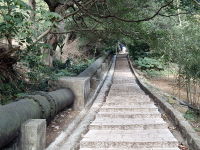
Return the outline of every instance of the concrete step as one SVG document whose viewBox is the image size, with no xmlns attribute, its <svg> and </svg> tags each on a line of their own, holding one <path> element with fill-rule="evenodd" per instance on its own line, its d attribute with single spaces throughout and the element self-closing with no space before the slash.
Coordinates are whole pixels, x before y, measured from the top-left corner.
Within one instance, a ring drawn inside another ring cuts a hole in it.
<svg viewBox="0 0 200 150">
<path fill-rule="evenodd" d="M 129 109 L 134 108 L 132 109 L 137 108 L 157 108 L 154 104 L 153 102 L 130 102 L 130 104 L 132 103 L 135 105 L 121 105 L 123 104 L 119 105 L 118 104 L 120 103 L 116 102 L 115 103 L 116 104 L 118 105 L 108 105 L 106 104 L 110 104 L 115 102 L 105 102 L 103 106 L 100 108 L 127 108 L 127 109 L 131 108 Z"/>
<path fill-rule="evenodd" d="M 132 96 L 137 95 L 138 96 L 146 94 L 142 91 L 140 90 L 132 90 L 131 92 L 129 91 L 123 91 L 117 90 L 119 91 L 111 90 L 109 93 L 109 95 L 114 95 L 112 96 L 118 95 L 123 97 L 126 96 Z"/>
<path fill-rule="evenodd" d="M 161 117 L 161 114 L 157 111 L 153 112 L 99 112 L 97 115 L 97 117 L 103 117 L 118 118 L 156 118 Z"/>
<path fill-rule="evenodd" d="M 123 87 L 125 88 L 112 87 L 111 86 L 110 91 L 117 92 L 115 91 L 126 92 L 130 92 L 130 93 L 138 91 L 136 92 L 140 91 L 138 92 L 144 92 L 142 91 L 141 90 L 139 87 L 135 87 L 131 86 L 133 87 Z"/>
<path fill-rule="evenodd" d="M 118 69 L 116 67 L 115 72 L 116 73 L 131 73 L 132 74 L 131 70 L 128 68 L 124 70 Z M 117 67 L 119 67 L 118 65 Z"/>
<path fill-rule="evenodd" d="M 160 118 L 154 118 L 156 119 L 148 118 L 139 119 L 121 118 L 97 118 L 91 123 L 90 127 L 90 131 L 91 129 L 100 130 L 117 130 L 115 129 L 122 130 L 132 130 L 145 129 L 143 130 L 152 129 L 163 129 L 168 127 L 167 123 L 165 122 Z"/>
<path fill-rule="evenodd" d="M 123 79 L 113 78 L 113 84 L 122 84 L 131 83 L 135 83 L 137 82 L 133 79 L 135 78 L 128 79 L 130 78 L 126 79 Z"/>
<path fill-rule="evenodd" d="M 130 86 L 134 86 L 135 88 L 136 84 L 138 86 L 137 82 L 135 81 L 134 83 L 130 82 L 132 83 L 127 83 L 123 85 L 129 87 Z M 117 87 L 119 85 L 117 84 L 112 84 L 111 87 Z M 115 79 L 118 80 L 122 80 L 122 78 L 117 78 L 119 79 Z M 126 76 L 123 80 L 125 79 L 126 81 Z M 133 78 L 132 77 L 132 79 L 133 79 Z M 121 87 L 121 86 L 120 85 L 120 87 Z"/>
<path fill-rule="evenodd" d="M 123 96 L 125 97 L 115 95 L 111 96 L 107 96 L 107 100 L 122 100 L 125 101 L 123 100 L 134 101 L 150 101 L 150 100 L 149 96 L 148 96 L 144 94 L 142 95 L 129 95 Z"/>
<path fill-rule="evenodd" d="M 125 98 L 120 97 L 122 98 L 118 97 L 108 96 L 106 99 L 107 102 L 150 102 L 151 101 L 150 98 L 146 97 L 147 98 L 142 98 L 142 99 L 138 97 L 132 98 L 123 97 Z"/>
<path fill-rule="evenodd" d="M 119 89 L 124 90 L 132 88 L 135 88 L 140 89 L 138 85 L 136 83 L 132 84 L 134 83 L 128 83 L 126 84 L 125 84 L 122 86 L 116 84 L 112 85 L 110 89 Z"/>
<path fill-rule="evenodd" d="M 118 80 L 121 79 L 126 80 L 126 78 L 132 78 L 132 81 L 134 79 L 132 74 L 126 74 L 128 73 L 124 74 L 114 74 L 113 78 L 114 80 Z"/>
<path fill-rule="evenodd" d="M 123 106 L 137 106 L 135 105 L 139 106 L 139 105 L 141 106 L 144 105 L 142 106 L 150 104 L 154 104 L 154 103 L 150 101 L 148 102 L 131 102 L 123 101 L 125 102 L 121 101 L 117 102 L 112 102 L 106 101 L 104 105 L 105 106 L 120 106 L 118 105 Z"/>
<path fill-rule="evenodd" d="M 123 84 L 123 86 L 121 86 L 117 84 L 113 84 L 112 83 L 111 88 L 120 88 L 127 87 L 125 88 L 134 87 L 138 87 L 137 83 L 125 83 L 127 84 Z"/>
<path fill-rule="evenodd" d="M 84 137 L 81 141 L 80 146 L 82 148 L 116 148 L 120 149 L 125 148 L 175 148 L 179 145 L 178 144 L 177 140 L 176 140 L 168 129 L 155 129 L 151 130 L 90 130 Z"/>
<path fill-rule="evenodd" d="M 116 107 L 112 106 L 103 106 L 100 110 L 100 111 L 109 112 L 131 112 L 129 111 L 136 112 L 141 112 L 139 111 L 146 112 L 153 112 L 158 110 L 158 108 L 154 105 L 148 105 L 152 107 L 146 107 L 141 105 L 139 106 L 131 106 L 133 107 L 129 106 L 123 106 L 125 107 L 121 106 Z"/>
<path fill-rule="evenodd" d="M 134 76 L 131 71 L 127 60 L 126 55 L 117 55 L 117 59 L 113 78 L 113 82 L 107 97 L 106 101 L 97 114 L 95 120 L 90 124 L 89 128 L 89 132 L 84 136 L 80 143 L 80 150 L 178 150 L 178 142 L 173 136 L 168 127 L 167 123 L 162 119 L 157 107 L 149 97 L 143 92 L 137 84 Z"/>
<path fill-rule="evenodd" d="M 79 150 L 181 150 L 178 148 L 129 148 L 123 149 L 125 148 L 121 149 L 123 148 L 82 148 Z"/>
<path fill-rule="evenodd" d="M 118 72 L 119 71 L 123 71 L 121 70 L 128 72 L 132 71 L 130 70 L 131 69 L 126 66 L 128 65 L 127 62 L 124 61 L 123 63 L 122 61 L 123 64 L 121 64 L 120 65 L 121 61 L 120 63 L 116 63 L 115 71 Z M 122 70 L 122 68 L 123 68 L 123 69 Z"/>
<path fill-rule="evenodd" d="M 114 90 L 115 91 L 122 91 L 131 92 L 135 90 L 142 90 L 137 86 L 123 86 L 125 87 L 121 86 L 123 87 L 118 86 L 120 87 L 115 86 L 113 87 L 112 88 L 111 86 L 110 91 Z"/>
<path fill-rule="evenodd" d="M 115 70 L 114 74 L 132 74 L 133 75 L 130 69 L 128 68 L 123 70 L 115 68 L 117 69 Z"/>
<path fill-rule="evenodd" d="M 140 98 L 150 97 L 144 93 L 143 94 L 139 93 L 135 94 L 136 95 L 132 94 L 130 96 L 130 94 L 125 96 L 128 98 L 133 98 L 142 97 Z M 118 94 L 116 95 L 112 95 L 112 97 L 119 97 L 123 98 L 124 96 L 125 95 L 122 96 Z M 135 93 L 133 92 L 132 92 L 130 93 Z"/>
<path fill-rule="evenodd" d="M 100 109 L 98 113 L 105 113 L 103 112 L 108 113 L 114 113 L 112 114 L 117 113 L 125 114 L 129 113 L 133 114 L 138 113 L 136 114 L 140 113 L 145 114 L 151 113 L 149 114 L 154 113 L 159 113 L 159 114 L 161 113 L 157 110 L 159 109 L 155 109 L 157 108 L 151 110 L 151 108 L 149 112 L 148 108 L 146 111 L 141 111 L 139 107 L 137 111 L 137 109 L 127 110 L 129 109 L 123 109 L 120 111 L 116 111 L 119 109 L 110 109 L 109 112 L 107 108 L 105 112 L 104 109 Z"/>
<path fill-rule="evenodd" d="M 127 73 L 114 73 L 114 77 L 113 75 L 114 79 L 123 78 L 128 78 L 126 77 L 130 78 L 130 76 L 133 80 L 134 79 L 133 76 L 133 74 L 129 72 L 125 72 Z"/>
<path fill-rule="evenodd" d="M 127 99 L 129 98 L 125 99 L 127 98 L 120 99 L 116 99 L 108 98 L 107 97 L 106 102 L 110 103 L 108 102 L 116 103 L 120 103 L 118 102 L 125 103 L 130 103 L 128 102 L 133 103 L 142 103 L 140 102 L 147 103 L 151 103 L 149 102 L 153 103 L 153 101 L 151 101 L 151 100 L 147 98 L 148 99 L 141 99 L 137 98 L 133 99 Z"/>
<path fill-rule="evenodd" d="M 142 92 L 141 89 L 138 87 L 130 87 L 128 88 L 124 87 L 124 89 L 120 88 L 112 88 L 111 87 L 110 92 L 119 92 L 123 94 L 128 93 L 130 93 L 128 95 L 136 92 L 143 93 L 144 94 L 143 90 Z"/>
<path fill-rule="evenodd" d="M 134 78 L 130 77 L 126 78 L 125 77 L 123 78 L 115 77 L 117 78 L 113 77 L 113 83 L 114 85 L 117 84 L 115 85 L 123 83 L 124 84 L 130 84 L 128 83 L 136 84 L 136 80 L 135 82 Z M 130 78 L 132 79 L 129 79 Z"/>
<path fill-rule="evenodd" d="M 136 84 L 135 78 L 131 75 L 122 74 L 124 75 L 116 74 L 115 74 L 113 77 L 113 81 L 118 81 L 125 80 L 129 79 L 131 80 L 128 80 L 133 82 L 130 82 Z M 130 78 L 131 78 L 131 79 L 130 79 Z"/>
<path fill-rule="evenodd" d="M 121 75 L 121 74 L 124 75 L 132 75 L 133 78 L 133 75 L 130 69 L 120 70 L 116 69 L 118 70 L 115 70 L 114 75 Z M 120 77 L 121 76 L 119 76 L 119 77 Z"/>
<path fill-rule="evenodd" d="M 139 95 L 137 96 L 141 95 L 144 95 L 145 93 L 143 91 L 139 90 L 133 90 L 132 92 L 128 91 L 119 91 L 111 90 L 108 95 L 111 96 L 119 95 L 123 97 L 126 96 L 130 96 Z"/>
</svg>

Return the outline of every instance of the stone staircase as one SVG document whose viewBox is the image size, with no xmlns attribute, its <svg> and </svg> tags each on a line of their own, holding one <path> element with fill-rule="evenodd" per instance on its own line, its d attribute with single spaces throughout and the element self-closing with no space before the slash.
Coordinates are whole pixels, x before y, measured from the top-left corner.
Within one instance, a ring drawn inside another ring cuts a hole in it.
<svg viewBox="0 0 200 150">
<path fill-rule="evenodd" d="M 166 122 L 161 118 L 161 114 L 158 109 L 150 99 L 139 87 L 136 82 L 134 77 L 129 67 L 126 55 L 119 55 L 117 59 L 115 71 L 113 79 L 113 83 L 107 96 L 106 101 L 97 114 L 95 119 L 90 125 L 88 133 L 84 135 L 80 143 L 80 150 L 179 150 L 178 146 L 178 142 L 169 130 Z"/>
</svg>

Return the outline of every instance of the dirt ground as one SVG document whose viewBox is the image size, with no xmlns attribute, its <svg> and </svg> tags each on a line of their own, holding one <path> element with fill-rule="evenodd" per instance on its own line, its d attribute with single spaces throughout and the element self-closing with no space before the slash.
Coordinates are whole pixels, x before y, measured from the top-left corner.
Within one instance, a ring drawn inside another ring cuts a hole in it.
<svg viewBox="0 0 200 150">
<path fill-rule="evenodd" d="M 169 77 L 155 78 L 149 78 L 148 80 L 150 83 L 151 84 L 157 88 L 178 98 L 181 100 L 183 100 L 187 101 L 187 94 L 185 89 L 183 88 L 179 89 L 178 85 L 175 79 L 175 76 L 167 76 Z M 181 105 L 179 102 L 172 98 L 169 98 L 168 102 L 175 108 L 179 111 L 180 111 L 193 127 L 200 137 L 200 116 L 195 113 L 191 110 L 189 110 L 187 106 Z"/>
<path fill-rule="evenodd" d="M 46 147 L 48 147 L 59 135 L 72 121 L 77 115 L 80 112 L 74 111 L 70 108 L 66 108 L 65 110 L 61 112 L 57 115 L 56 116 L 50 123 L 47 127 L 46 142 Z"/>
</svg>

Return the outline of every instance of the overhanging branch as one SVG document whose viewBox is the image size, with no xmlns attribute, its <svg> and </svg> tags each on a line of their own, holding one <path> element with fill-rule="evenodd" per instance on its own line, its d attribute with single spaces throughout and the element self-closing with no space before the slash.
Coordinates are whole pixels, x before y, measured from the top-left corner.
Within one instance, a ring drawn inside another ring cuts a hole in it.
<svg viewBox="0 0 200 150">
<path fill-rule="evenodd" d="M 193 0 L 196 4 L 200 6 L 200 2 L 196 1 L 198 0 Z"/>
<path fill-rule="evenodd" d="M 49 32 L 52 34 L 66 34 L 74 32 L 88 31 L 104 31 L 106 30 L 96 29 L 79 29 L 77 30 L 71 30 L 64 32 Z"/>
<path fill-rule="evenodd" d="M 171 17 L 175 16 L 184 15 L 191 14 L 192 16 L 192 13 L 186 12 L 182 12 L 184 13 L 180 13 L 167 15 L 159 13 L 159 16 L 167 17 Z"/>
<path fill-rule="evenodd" d="M 154 15 L 151 16 L 146 18 L 135 20 L 130 20 L 119 17 L 115 15 L 103 15 L 105 16 L 97 14 L 92 14 L 95 16 L 101 18 L 112 18 L 116 19 L 120 21 L 132 23 L 133 22 L 138 23 L 136 22 L 141 22 L 148 21 L 154 18 L 158 15 L 160 15 L 158 14 L 162 11 L 161 10 L 167 7 L 174 2 L 172 1 L 174 0 L 171 0 L 171 1 L 164 5 L 159 8 L 154 14 Z"/>
<path fill-rule="evenodd" d="M 70 17 L 75 15 L 80 12 L 80 9 L 79 9 L 75 11 L 66 15 L 60 19 L 55 21 L 56 22 L 60 22 Z M 35 43 L 37 43 L 39 41 L 48 34 L 49 34 L 53 27 L 51 27 L 48 29 L 39 36 L 34 42 Z M 91 0 L 87 2 L 82 6 L 86 7 L 91 4 L 91 5 L 95 2 L 97 1 L 95 0 Z M 91 6 L 88 8 L 89 9 Z"/>
</svg>

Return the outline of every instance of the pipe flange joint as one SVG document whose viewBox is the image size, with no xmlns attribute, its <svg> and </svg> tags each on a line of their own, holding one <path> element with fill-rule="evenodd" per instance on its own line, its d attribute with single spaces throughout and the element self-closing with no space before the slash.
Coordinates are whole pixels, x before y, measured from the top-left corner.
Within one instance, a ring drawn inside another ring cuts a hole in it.
<svg viewBox="0 0 200 150">
<path fill-rule="evenodd" d="M 39 100 L 34 97 L 34 95 L 29 95 L 25 96 L 19 98 L 21 99 L 26 99 L 26 98 L 30 100 L 32 100 L 38 104 L 41 110 L 42 116 L 41 115 L 42 119 L 47 119 L 48 113 L 49 112 L 46 112 L 44 107 L 40 102 Z M 19 99 L 18 98 L 18 100 L 19 100 Z"/>
<path fill-rule="evenodd" d="M 57 104 L 55 100 L 52 96 L 47 93 L 49 92 L 40 91 L 35 92 L 31 93 L 31 95 L 39 95 L 44 97 L 49 101 L 51 110 L 50 115 L 51 120 L 57 113 Z"/>
</svg>

